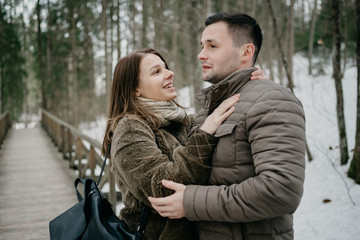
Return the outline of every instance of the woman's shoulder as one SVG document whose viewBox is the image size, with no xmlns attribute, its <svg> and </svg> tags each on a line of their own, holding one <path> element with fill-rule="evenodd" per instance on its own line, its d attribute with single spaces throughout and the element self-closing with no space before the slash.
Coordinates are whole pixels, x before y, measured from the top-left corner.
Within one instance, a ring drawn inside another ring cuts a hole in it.
<svg viewBox="0 0 360 240">
<path fill-rule="evenodd" d="M 138 129 L 146 129 L 151 130 L 150 126 L 141 116 L 134 114 L 126 114 L 125 116 L 120 119 L 119 120 L 115 128 L 115 132 L 118 131 L 122 131 Z"/>
</svg>

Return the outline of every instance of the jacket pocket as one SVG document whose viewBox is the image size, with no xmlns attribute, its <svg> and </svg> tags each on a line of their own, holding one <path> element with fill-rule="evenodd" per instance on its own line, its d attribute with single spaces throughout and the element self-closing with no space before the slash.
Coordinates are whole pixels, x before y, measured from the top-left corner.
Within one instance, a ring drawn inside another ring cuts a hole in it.
<svg viewBox="0 0 360 240">
<path fill-rule="evenodd" d="M 227 135 L 232 134 L 233 131 L 236 125 L 237 124 L 222 124 L 217 130 L 214 136 L 219 138 L 220 137 L 226 136 Z"/>
<path fill-rule="evenodd" d="M 212 167 L 228 168 L 232 168 L 236 163 L 235 159 L 236 153 L 236 146 L 234 133 L 236 125 L 237 124 L 224 124 L 219 127 L 214 135 L 214 136 L 218 138 L 217 146 L 216 146 L 213 157 L 212 162 Z"/>
</svg>

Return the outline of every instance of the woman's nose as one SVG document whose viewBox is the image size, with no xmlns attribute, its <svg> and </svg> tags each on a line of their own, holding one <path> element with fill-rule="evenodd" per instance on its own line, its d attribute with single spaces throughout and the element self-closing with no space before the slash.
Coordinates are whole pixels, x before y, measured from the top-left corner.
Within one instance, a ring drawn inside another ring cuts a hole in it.
<svg viewBox="0 0 360 240">
<path fill-rule="evenodd" d="M 166 69 L 167 75 L 166 73 L 166 78 L 172 78 L 174 76 L 174 72 L 168 69 Z"/>
</svg>

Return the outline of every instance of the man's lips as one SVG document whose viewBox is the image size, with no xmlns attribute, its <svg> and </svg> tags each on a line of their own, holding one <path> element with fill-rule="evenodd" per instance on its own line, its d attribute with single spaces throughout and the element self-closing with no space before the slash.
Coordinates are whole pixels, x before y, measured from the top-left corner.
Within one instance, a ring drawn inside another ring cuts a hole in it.
<svg viewBox="0 0 360 240">
<path fill-rule="evenodd" d="M 213 67 L 211 67 L 211 66 L 206 64 L 202 64 L 202 67 L 203 71 L 207 70 Z"/>
</svg>

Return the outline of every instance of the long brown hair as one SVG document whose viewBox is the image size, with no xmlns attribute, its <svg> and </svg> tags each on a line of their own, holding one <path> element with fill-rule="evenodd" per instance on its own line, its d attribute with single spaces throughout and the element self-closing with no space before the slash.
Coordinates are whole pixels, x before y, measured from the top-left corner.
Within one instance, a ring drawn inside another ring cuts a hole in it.
<svg viewBox="0 0 360 240">
<path fill-rule="evenodd" d="M 113 81 L 110 96 L 110 102 L 107 121 L 105 134 L 102 145 L 102 154 L 105 155 L 109 146 L 116 125 L 121 118 L 128 113 L 136 114 L 150 122 L 151 126 L 155 129 L 160 126 L 160 122 L 157 117 L 145 108 L 140 106 L 137 102 L 135 92 L 139 84 L 140 64 L 146 54 L 154 54 L 160 57 L 165 64 L 165 65 L 168 70 L 168 66 L 165 60 L 159 52 L 149 48 L 145 48 L 136 51 L 120 59 L 115 68 L 113 77 Z"/>
</svg>

